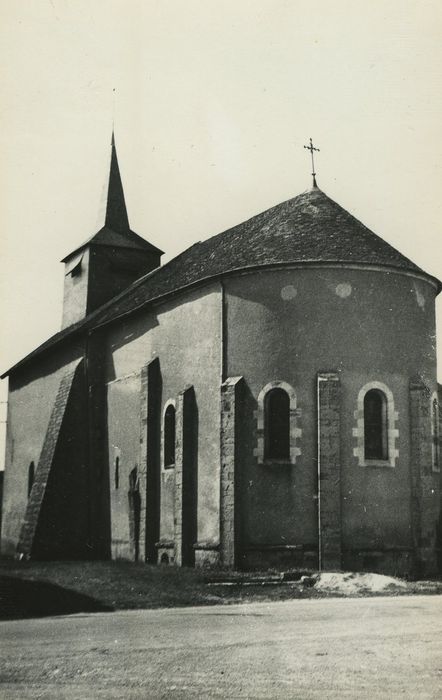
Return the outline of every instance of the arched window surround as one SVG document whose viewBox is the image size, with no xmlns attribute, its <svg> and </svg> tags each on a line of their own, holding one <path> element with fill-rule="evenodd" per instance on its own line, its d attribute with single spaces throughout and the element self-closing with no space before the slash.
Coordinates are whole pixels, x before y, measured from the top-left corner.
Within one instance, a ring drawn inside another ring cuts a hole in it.
<svg viewBox="0 0 442 700">
<path fill-rule="evenodd" d="M 163 410 L 162 416 L 161 433 L 161 464 L 163 470 L 168 471 L 174 469 L 175 465 L 175 461 L 166 465 L 166 456 L 167 458 L 166 449 L 166 414 L 169 407 L 173 407 L 175 414 L 175 440 L 176 438 L 176 401 L 173 399 L 169 399 L 165 404 Z"/>
<path fill-rule="evenodd" d="M 431 417 L 432 452 L 432 471 L 437 473 L 440 472 L 440 464 L 441 460 L 440 447 L 440 412 L 438 396 L 436 392 L 434 392 L 431 397 L 430 413 Z"/>
<path fill-rule="evenodd" d="M 297 399 L 295 391 L 291 385 L 284 381 L 276 380 L 265 385 L 258 395 L 257 408 L 255 415 L 257 423 L 256 435 L 257 437 L 257 442 L 254 454 L 259 464 L 265 465 L 276 464 L 284 464 L 295 465 L 297 457 L 301 456 L 301 450 L 298 443 L 302 435 L 302 431 L 298 425 L 301 414 L 300 410 L 297 406 Z M 266 459 L 265 455 L 266 427 L 265 413 L 266 399 L 267 394 L 274 389 L 281 389 L 285 391 L 289 398 L 289 460 Z"/>
<path fill-rule="evenodd" d="M 377 381 L 371 381 L 364 385 L 359 391 L 357 401 L 357 408 L 354 414 L 356 421 L 356 426 L 353 430 L 353 437 L 356 438 L 357 445 L 354 449 L 353 452 L 358 461 L 358 466 L 391 467 L 395 467 L 399 455 L 399 451 L 396 446 L 396 441 L 399 436 L 399 431 L 396 426 L 398 419 L 398 413 L 394 407 L 394 399 L 392 391 L 384 383 Z M 387 459 L 367 459 L 365 455 L 365 428 L 364 405 L 366 394 L 372 390 L 377 390 L 384 395 L 386 402 L 386 429 L 387 451 Z"/>
</svg>

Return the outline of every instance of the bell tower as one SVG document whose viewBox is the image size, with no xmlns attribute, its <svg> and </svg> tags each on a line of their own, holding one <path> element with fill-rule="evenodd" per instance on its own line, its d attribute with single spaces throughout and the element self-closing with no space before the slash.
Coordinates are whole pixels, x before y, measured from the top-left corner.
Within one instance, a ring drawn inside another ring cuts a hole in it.
<svg viewBox="0 0 442 700">
<path fill-rule="evenodd" d="M 101 229 L 62 260 L 65 265 L 65 274 L 62 329 L 77 322 L 121 292 L 140 277 L 160 266 L 163 252 L 130 229 L 117 155 L 114 134 L 112 134 L 110 167 L 104 224 Z"/>
</svg>

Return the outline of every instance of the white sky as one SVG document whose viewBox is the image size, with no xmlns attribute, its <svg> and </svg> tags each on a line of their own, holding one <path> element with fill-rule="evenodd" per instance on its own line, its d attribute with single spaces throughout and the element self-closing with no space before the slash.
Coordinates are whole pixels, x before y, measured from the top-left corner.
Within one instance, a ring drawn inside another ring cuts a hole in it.
<svg viewBox="0 0 442 700">
<path fill-rule="evenodd" d="M 5 70 L 0 86 L 1 222 L 0 322 L 2 330 L 0 365 L 2 372 L 60 328 L 63 273 L 59 260 L 97 230 L 107 174 L 112 123 L 112 90 L 116 88 L 115 115 L 117 149 L 132 229 L 167 252 L 166 260 L 185 248 L 306 189 L 310 185 L 308 153 L 302 147 L 311 135 L 321 150 L 317 160 L 318 184 L 324 191 L 429 273 L 442 277 L 441 201 L 442 169 L 442 4 L 432 0 L 314 0 L 107 0 L 0 0 L 0 61 Z"/>
</svg>

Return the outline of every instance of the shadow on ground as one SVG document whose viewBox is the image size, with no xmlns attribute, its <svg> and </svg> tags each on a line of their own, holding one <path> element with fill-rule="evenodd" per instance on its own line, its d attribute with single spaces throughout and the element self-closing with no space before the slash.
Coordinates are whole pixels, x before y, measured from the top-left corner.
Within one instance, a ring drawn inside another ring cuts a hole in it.
<svg viewBox="0 0 442 700">
<path fill-rule="evenodd" d="M 48 582 L 40 581 L 33 581 L 10 577 L 0 576 L 0 620 L 6 620 L 41 617 L 84 612 L 106 612 L 114 609 L 90 597 Z"/>
</svg>

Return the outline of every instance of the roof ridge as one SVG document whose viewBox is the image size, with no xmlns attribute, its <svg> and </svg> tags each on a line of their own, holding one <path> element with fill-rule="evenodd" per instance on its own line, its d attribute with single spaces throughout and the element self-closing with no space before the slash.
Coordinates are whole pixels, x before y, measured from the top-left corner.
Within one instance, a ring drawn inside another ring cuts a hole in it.
<svg viewBox="0 0 442 700">
<path fill-rule="evenodd" d="M 442 285 L 435 277 L 427 273 L 361 222 L 352 214 L 318 188 L 313 188 L 271 207 L 239 224 L 192 245 L 163 265 L 137 279 L 128 287 L 80 321 L 59 332 L 11 368 L 13 370 L 71 334 L 106 324 L 171 294 L 221 276 L 248 269 L 288 265 L 336 264 L 343 265 L 372 266 L 421 275 L 436 285 L 438 294 Z"/>
</svg>

